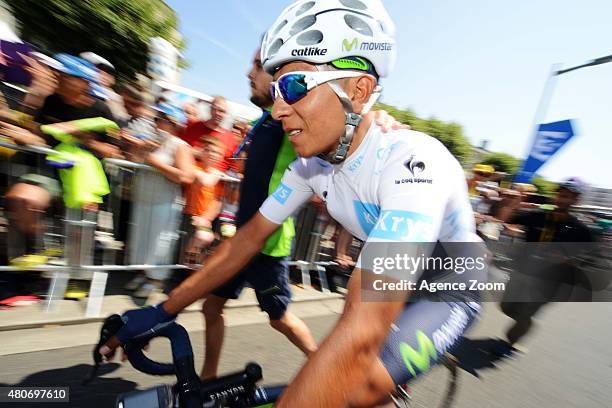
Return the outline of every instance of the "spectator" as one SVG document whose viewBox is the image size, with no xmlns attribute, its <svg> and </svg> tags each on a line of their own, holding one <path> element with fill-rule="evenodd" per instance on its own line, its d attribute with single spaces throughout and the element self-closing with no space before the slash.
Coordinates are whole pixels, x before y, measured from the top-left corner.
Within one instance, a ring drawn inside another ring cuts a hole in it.
<svg viewBox="0 0 612 408">
<path fill-rule="evenodd" d="M 32 78 L 32 82 L 24 99 L 22 105 L 23 111 L 27 114 L 34 114 L 43 104 L 46 97 L 54 93 L 57 88 L 59 73 L 62 65 L 57 61 L 41 53 L 33 52 L 30 56 L 22 55 L 28 66 L 26 69 L 30 74 Z"/>
<path fill-rule="evenodd" d="M 471 197 L 476 197 L 480 194 L 477 188 L 480 184 L 485 182 L 493 174 L 494 170 L 492 166 L 484 164 L 478 164 L 474 166 L 472 173 L 472 177 L 468 181 L 468 191 Z"/>
<path fill-rule="evenodd" d="M 47 97 L 35 118 L 36 123 L 47 124 L 96 117 L 102 117 L 113 120 L 112 114 L 105 105 L 90 95 L 90 86 L 95 74 L 95 69 L 83 60 L 66 54 L 58 54 L 57 59 L 60 64 L 59 68 L 61 72 L 58 87 L 55 92 Z M 21 182 L 14 186 L 15 190 L 8 192 L 9 200 L 14 199 L 21 201 L 23 205 L 17 205 L 12 208 L 21 208 L 19 217 L 24 216 L 25 219 L 34 219 L 25 214 L 28 208 L 46 209 L 51 196 L 57 193 L 58 186 L 54 169 L 47 167 L 41 167 L 41 177 L 35 177 L 40 180 L 34 183 L 29 175 L 22 176 Z M 115 147 L 106 142 L 104 134 L 96 137 L 85 137 L 82 142 L 100 157 L 109 157 L 119 154 L 119 150 Z M 41 139 L 22 130 L 14 133 L 17 139 L 25 143 L 46 143 L 54 146 L 58 141 L 41 134 Z M 33 156 L 23 154 L 23 164 L 29 167 L 40 167 Z M 31 227 L 27 230 L 38 230 L 39 228 Z M 48 194 L 40 190 L 46 190 Z M 17 195 L 16 190 L 21 191 Z"/>
<path fill-rule="evenodd" d="M 168 104 L 161 104 L 156 107 L 157 115 L 155 119 L 156 131 L 161 143 L 152 149 L 148 145 L 144 145 L 142 155 L 146 163 L 154 167 L 156 171 L 141 170 L 135 178 L 131 221 L 132 227 L 129 232 L 129 260 L 131 264 L 166 265 L 173 262 L 174 249 L 178 238 L 177 231 L 181 220 L 182 204 L 182 187 L 190 185 L 194 179 L 194 161 L 190 146 L 178 137 L 185 122 L 184 114 L 180 109 Z M 147 298 L 151 293 L 163 290 L 163 282 L 170 274 L 169 269 L 155 269 L 139 275 L 126 285 L 126 290 L 135 290 L 134 297 Z"/>
<path fill-rule="evenodd" d="M 58 87 L 54 93 L 46 97 L 42 106 L 35 116 L 36 124 L 32 126 L 41 135 L 42 139 L 24 130 L 14 131 L 14 135 L 24 143 L 41 142 L 54 146 L 58 144 L 58 140 L 42 135 L 38 129 L 38 124 L 48 124 L 88 118 L 101 117 L 113 120 L 113 116 L 105 105 L 91 95 L 91 87 L 96 75 L 96 68 L 80 58 L 65 54 L 56 54 L 55 59 L 62 65 L 58 66 L 60 73 Z M 18 245 L 23 242 L 23 246 L 13 246 L 12 257 L 27 256 L 36 252 L 41 246 L 39 241 L 42 230 L 42 216 L 52 203 L 54 198 L 58 198 L 61 190 L 56 172 L 52 167 L 40 165 L 33 155 L 22 154 L 14 159 L 28 167 L 36 167 L 39 173 L 21 175 L 18 181 L 6 194 L 7 206 L 9 208 L 10 230 L 12 234 L 11 242 Z M 79 135 L 80 142 L 98 157 L 111 157 L 119 155 L 119 150 L 111 144 L 105 134 L 83 133 Z M 67 295 L 74 294 L 75 299 L 86 295 L 82 283 L 71 281 Z M 85 205 L 83 209 L 96 211 L 96 208 Z"/>
<path fill-rule="evenodd" d="M 123 100 L 128 117 L 121 125 L 120 137 L 121 149 L 127 160 L 135 162 L 140 162 L 144 161 L 143 153 L 154 147 L 158 136 L 154 121 L 155 113 L 146 103 L 147 93 L 141 90 L 138 85 L 127 84 L 117 89 Z M 111 187 L 111 193 L 114 197 L 112 212 L 115 239 L 122 242 L 126 242 L 129 223 L 129 216 L 132 203 L 131 198 L 134 172 L 128 168 L 111 166 L 107 164 L 106 169 L 114 175 L 109 180 L 114 183 Z M 124 262 L 126 252 L 117 254 L 124 257 L 117 262 Z M 148 150 L 145 145 L 149 146 Z"/>
<path fill-rule="evenodd" d="M 115 68 L 108 60 L 92 52 L 82 52 L 80 57 L 94 65 L 99 69 L 99 82 L 107 99 L 106 103 L 118 123 L 121 124 L 128 119 L 128 114 L 124 105 L 124 102 L 121 96 L 112 89 L 115 84 L 115 77 L 116 73 Z"/>
<path fill-rule="evenodd" d="M 198 109 L 196 105 L 192 103 L 186 103 L 184 106 L 184 112 L 187 120 L 186 125 L 188 127 L 192 124 L 201 121 L 201 120 Z"/>
<path fill-rule="evenodd" d="M 225 148 L 224 159 L 217 164 L 218 169 L 226 173 L 230 166 L 230 158 L 238 145 L 232 132 L 227 129 L 224 129 L 221 125 L 227 114 L 227 103 L 224 97 L 220 96 L 215 96 L 211 103 L 211 117 L 206 121 L 198 120 L 187 125 L 182 135 L 182 139 L 193 146 L 202 138 L 211 135 L 220 139 Z"/>
<path fill-rule="evenodd" d="M 159 142 L 154 120 L 156 114 L 145 103 L 145 94 L 137 88 L 131 85 L 124 85 L 120 90 L 126 109 L 128 116 L 124 124 L 122 134 L 122 139 L 125 143 L 126 151 L 129 160 L 137 161 L 141 161 L 142 158 L 136 157 L 138 152 L 142 152 L 144 144 L 148 142 Z"/>
<path fill-rule="evenodd" d="M 583 284 L 580 274 L 571 261 L 573 254 L 564 253 L 561 255 L 550 252 L 553 247 L 545 247 L 545 254 L 541 249 L 535 258 L 522 252 L 518 274 L 512 274 L 505 293 L 505 301 L 501 303 L 501 308 L 504 313 L 515 320 L 515 324 L 506 331 L 508 351 L 512 349 L 521 338 L 529 332 L 533 323 L 533 317 L 543 306 L 552 301 L 567 301 L 570 295 L 566 293 L 567 285 Z M 554 210 L 534 210 L 516 215 L 512 214 L 521 206 L 520 200 L 514 198 L 510 201 L 511 205 L 498 213 L 499 220 L 513 224 L 518 224 L 523 229 L 526 242 L 550 242 L 563 243 L 592 242 L 594 239 L 588 227 L 569 213 L 571 206 L 577 204 L 584 189 L 584 184 L 576 178 L 570 178 L 561 184 L 553 199 Z M 530 299 L 526 302 L 511 301 L 526 293 L 538 293 L 542 299 Z M 548 265 L 545 270 L 541 268 L 541 264 Z M 529 279 L 523 278 L 530 275 Z"/>
<path fill-rule="evenodd" d="M 221 211 L 224 192 L 224 183 L 220 181 L 222 173 L 214 167 L 218 161 L 223 160 L 224 148 L 220 141 L 214 137 L 208 137 L 203 140 L 201 145 L 196 146 L 194 150 L 196 162 L 196 174 L 194 183 L 185 189 L 186 206 L 185 206 L 182 230 L 187 232 L 186 263 L 195 264 L 201 264 L 203 259 L 204 251 L 214 240 L 213 223 Z"/>
</svg>

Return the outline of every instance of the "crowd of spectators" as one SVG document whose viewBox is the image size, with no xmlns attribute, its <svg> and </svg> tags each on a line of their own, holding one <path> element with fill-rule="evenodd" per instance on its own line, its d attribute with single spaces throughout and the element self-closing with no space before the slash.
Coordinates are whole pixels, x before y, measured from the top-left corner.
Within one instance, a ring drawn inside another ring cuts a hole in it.
<svg viewBox="0 0 612 408">
<path fill-rule="evenodd" d="M 219 95 L 210 101 L 198 100 L 181 105 L 174 104 L 165 96 L 155 98 L 141 82 L 116 83 L 114 66 L 106 59 L 92 52 L 84 52 L 79 55 L 57 54 L 50 56 L 35 52 L 17 53 L 13 60 L 5 58 L 0 69 L 1 76 L 10 64 L 20 63 L 29 76 L 28 85 L 17 87 L 2 83 L 0 98 L 0 140 L 5 146 L 2 150 L 2 204 L 5 235 L 2 263 L 25 268 L 67 257 L 56 244 L 52 251 L 48 242 L 49 220 L 54 218 L 96 219 L 100 213 L 111 214 L 111 234 L 123 249 L 119 262 L 134 265 L 172 265 L 176 263 L 199 264 L 204 261 L 207 247 L 236 230 L 232 226 L 238 198 L 244 151 L 235 160 L 232 156 L 248 131 L 250 124 L 238 118 L 225 128 L 229 116 L 227 100 Z M 125 287 L 144 299 L 155 291 L 161 291 L 171 269 L 156 268 L 137 273 Z M 86 297 L 88 283 L 72 278 L 65 296 L 72 298 Z M 0 300 L 15 297 L 31 290 L 13 282 L 0 287 Z M 18 146 L 54 149 L 33 152 Z M 205 118 L 206 104 L 211 113 Z"/>
</svg>

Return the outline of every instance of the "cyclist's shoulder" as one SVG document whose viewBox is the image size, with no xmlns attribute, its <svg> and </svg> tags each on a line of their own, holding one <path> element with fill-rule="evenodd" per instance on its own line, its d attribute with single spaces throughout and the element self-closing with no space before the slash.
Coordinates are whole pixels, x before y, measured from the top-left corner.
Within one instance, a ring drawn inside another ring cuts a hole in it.
<svg viewBox="0 0 612 408">
<path fill-rule="evenodd" d="M 441 142 L 435 138 L 425 133 L 409 129 L 399 129 L 390 131 L 386 133 L 380 129 L 376 129 L 377 133 L 375 136 L 375 147 L 377 159 L 383 161 L 386 166 L 398 161 L 404 162 L 411 158 L 415 161 L 420 161 L 427 165 L 432 169 L 436 167 L 448 169 L 450 167 L 456 167 L 458 162 Z"/>
<path fill-rule="evenodd" d="M 392 152 L 403 152 L 417 149 L 432 154 L 445 154 L 449 152 L 444 145 L 437 139 L 423 132 L 410 129 L 397 129 L 384 132 L 379 126 L 374 126 L 371 131 L 375 134 L 376 145 L 382 147 L 390 146 Z"/>
</svg>

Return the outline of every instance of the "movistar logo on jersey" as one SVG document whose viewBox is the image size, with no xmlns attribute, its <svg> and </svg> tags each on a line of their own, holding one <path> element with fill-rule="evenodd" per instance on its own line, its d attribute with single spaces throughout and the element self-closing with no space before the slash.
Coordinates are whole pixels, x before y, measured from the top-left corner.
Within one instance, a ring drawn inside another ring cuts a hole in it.
<svg viewBox="0 0 612 408">
<path fill-rule="evenodd" d="M 416 339 L 418 347 L 418 351 L 413 348 L 409 345 L 403 342 L 400 343 L 400 353 L 409 372 L 414 376 L 416 376 L 415 366 L 421 373 L 428 371 L 431 365 L 431 362 L 437 360 L 437 353 L 433 343 L 424 332 L 417 330 L 416 333 Z"/>
<path fill-rule="evenodd" d="M 364 203 L 360 201 L 356 200 L 353 202 L 354 206 L 354 210 L 361 227 L 368 236 L 375 225 L 379 217 L 380 209 L 378 205 L 370 203 Z"/>
<path fill-rule="evenodd" d="M 371 237 L 392 241 L 411 242 L 427 242 L 433 238 L 433 226 L 432 217 L 415 212 L 399 210 L 384 210 L 381 214 L 369 235 Z"/>
<path fill-rule="evenodd" d="M 361 42 L 356 38 L 351 39 L 353 40 L 347 39 L 342 40 L 342 47 L 343 51 L 350 52 L 354 50 L 369 51 L 375 51 L 379 50 L 384 51 L 390 51 L 393 47 L 393 43 L 381 42 L 367 42 L 365 41 Z"/>
<path fill-rule="evenodd" d="M 285 185 L 281 182 L 275 191 L 272 195 L 278 202 L 284 205 L 294 190 Z"/>
<path fill-rule="evenodd" d="M 432 335 L 433 341 L 437 350 L 448 350 L 457 340 L 463 332 L 469 321 L 469 318 L 467 314 L 461 307 L 453 306 L 449 317 L 443 325 L 434 331 Z"/>
<path fill-rule="evenodd" d="M 328 50 L 324 48 L 312 47 L 309 47 L 301 49 L 296 49 L 292 50 L 291 55 L 294 56 L 322 56 L 326 55 L 327 51 Z"/>
</svg>

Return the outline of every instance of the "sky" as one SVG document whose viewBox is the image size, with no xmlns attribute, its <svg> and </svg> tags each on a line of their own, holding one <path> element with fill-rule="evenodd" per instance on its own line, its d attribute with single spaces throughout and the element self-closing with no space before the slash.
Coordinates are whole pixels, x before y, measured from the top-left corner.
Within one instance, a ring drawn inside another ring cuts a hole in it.
<svg viewBox="0 0 612 408">
<path fill-rule="evenodd" d="M 479 145 L 483 139 L 489 141 L 488 149 L 525 157 L 531 147 L 538 104 L 554 63 L 565 69 L 612 53 L 612 25 L 609 20 L 612 10 L 612 0 L 548 0 L 507 2 L 486 0 L 463 2 L 452 0 L 382 0 L 396 25 L 397 63 L 392 74 L 383 81 L 383 102 L 413 110 L 418 116 L 459 123 L 472 144 Z M 184 55 L 191 66 L 182 73 L 181 85 L 209 94 L 220 94 L 235 102 L 249 104 L 249 89 L 246 73 L 262 34 L 291 0 L 229 0 L 223 1 L 167 0 L 179 17 L 179 30 L 188 43 Z M 577 134 L 538 172 L 555 182 L 571 176 L 581 177 L 591 185 L 612 188 L 612 63 L 571 72 L 557 77 L 549 103 L 540 122 L 573 119 Z"/>
</svg>

